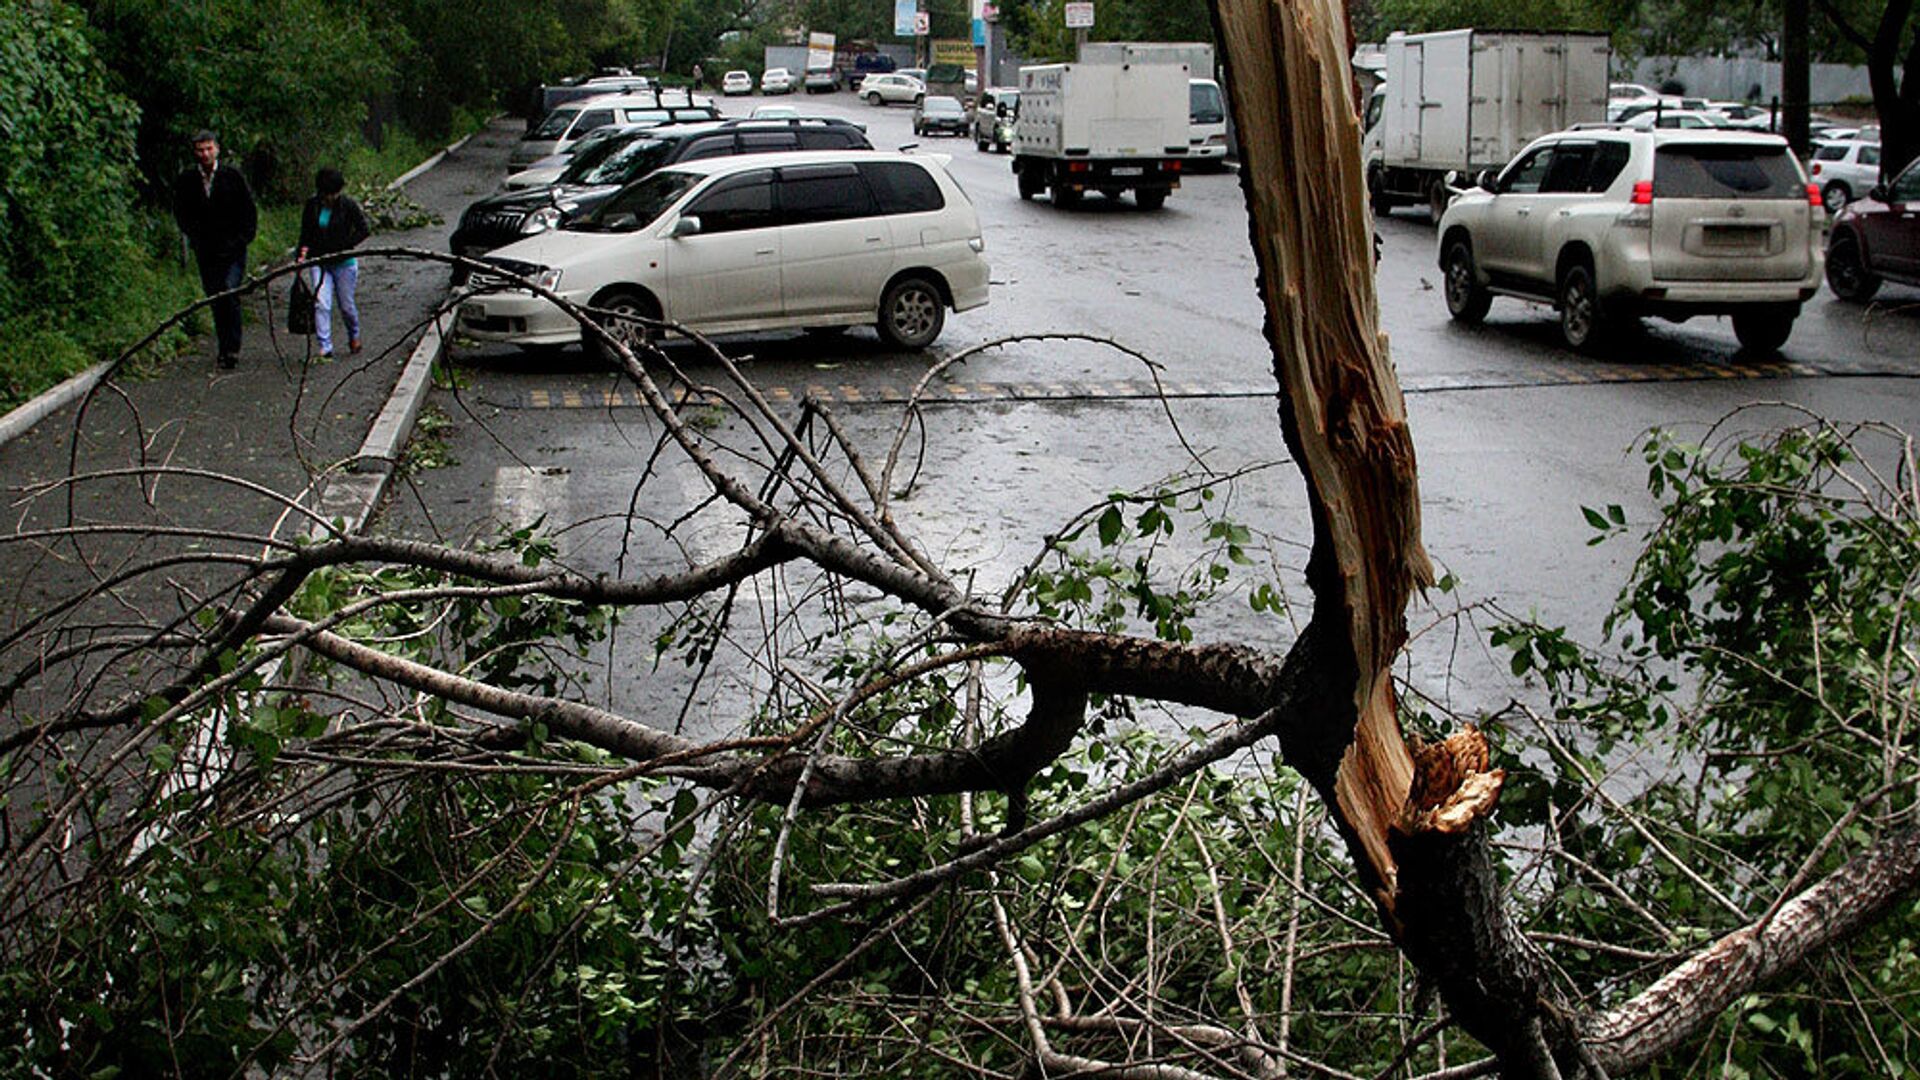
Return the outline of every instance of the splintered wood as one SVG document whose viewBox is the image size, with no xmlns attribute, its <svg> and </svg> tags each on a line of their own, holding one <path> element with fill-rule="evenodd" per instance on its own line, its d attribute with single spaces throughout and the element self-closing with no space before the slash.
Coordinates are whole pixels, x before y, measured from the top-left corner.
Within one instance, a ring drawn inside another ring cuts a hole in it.
<svg viewBox="0 0 1920 1080">
<path fill-rule="evenodd" d="M 1221 0 L 1217 6 L 1232 98 L 1243 141 L 1242 180 L 1253 210 L 1252 239 L 1261 276 L 1276 370 L 1317 514 L 1317 544 L 1334 557 L 1337 583 L 1315 583 L 1317 601 L 1339 603 L 1358 671 L 1353 700 L 1357 723 L 1334 780 L 1339 811 L 1379 881 L 1382 903 L 1391 910 L 1398 876 L 1387 841 L 1391 829 L 1459 830 L 1491 808 L 1501 777 L 1483 768 L 1426 775 L 1422 791 L 1448 776 L 1458 781 L 1428 806 L 1409 802 L 1418 770 L 1401 731 L 1389 667 L 1405 640 L 1404 610 L 1412 591 L 1432 582 L 1432 569 L 1421 544 L 1415 459 L 1400 388 L 1379 325 L 1372 270 L 1372 222 L 1367 210 L 1342 11 L 1325 0 Z"/>
</svg>

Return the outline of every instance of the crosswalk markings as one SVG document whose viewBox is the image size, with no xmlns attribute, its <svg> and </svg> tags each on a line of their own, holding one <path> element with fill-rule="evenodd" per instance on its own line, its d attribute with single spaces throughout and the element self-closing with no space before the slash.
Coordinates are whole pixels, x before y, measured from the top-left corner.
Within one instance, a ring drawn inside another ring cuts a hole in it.
<svg viewBox="0 0 1920 1080">
<path fill-rule="evenodd" d="M 1272 384 L 1208 385 L 1169 381 L 1156 385 L 1150 377 L 1121 380 L 985 382 L 941 381 L 928 385 L 920 399 L 932 403 L 1153 399 L 1162 393 L 1171 398 L 1266 397 L 1275 393 Z M 1774 361 L 1732 365 L 1689 363 L 1654 365 L 1548 363 L 1487 384 L 1502 387 L 1585 385 L 1632 382 L 1742 380 L 1811 377 L 1841 373 L 1801 361 Z M 760 393 L 773 402 L 790 403 L 804 396 L 843 404 L 902 403 L 910 397 L 915 383 L 902 380 L 864 387 L 851 383 L 790 385 L 777 383 L 759 386 Z M 534 409 L 632 408 L 644 405 L 643 397 L 629 387 L 600 390 L 527 390 L 523 406 Z M 1415 381 L 1402 385 L 1406 393 L 1470 389 L 1483 383 L 1447 380 L 1428 386 Z M 705 395 L 681 385 L 665 392 L 677 405 Z"/>
</svg>

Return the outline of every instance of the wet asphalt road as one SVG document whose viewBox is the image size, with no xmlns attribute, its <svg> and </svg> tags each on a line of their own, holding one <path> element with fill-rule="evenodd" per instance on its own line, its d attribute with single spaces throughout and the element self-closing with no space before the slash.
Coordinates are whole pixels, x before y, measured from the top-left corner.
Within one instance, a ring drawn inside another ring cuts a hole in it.
<svg viewBox="0 0 1920 1080">
<path fill-rule="evenodd" d="M 1159 213 L 1094 199 L 1069 212 L 1018 199 L 1005 156 L 977 152 L 968 140 L 933 139 L 921 148 L 946 153 L 984 221 L 994 289 L 988 307 L 954 316 L 928 354 L 889 354 L 869 329 L 827 341 L 780 333 L 725 342 L 776 406 L 811 393 L 828 401 L 875 458 L 892 438 L 900 399 L 937 357 L 1008 335 L 1070 332 L 1107 337 L 1156 361 L 1171 399 L 1162 407 L 1141 361 L 1092 343 L 1030 342 L 988 351 L 947 372 L 907 445 L 918 452 L 916 482 L 897 512 L 940 562 L 995 594 L 1063 519 L 1114 491 L 1151 485 L 1201 462 L 1221 474 L 1282 458 L 1243 203 L 1233 173 L 1191 176 Z M 1839 304 L 1824 292 L 1806 308 L 1780 359 L 1751 362 L 1723 319 L 1650 325 L 1611 360 L 1585 359 L 1562 350 L 1549 309 L 1502 298 L 1482 328 L 1455 327 L 1445 315 L 1426 214 L 1405 209 L 1382 221 L 1381 314 L 1405 390 L 1420 463 L 1426 543 L 1437 564 L 1462 584 L 1415 614 L 1408 672 L 1435 699 L 1466 709 L 1495 708 L 1518 692 L 1501 659 L 1479 649 L 1485 634 L 1444 617 L 1460 603 L 1496 602 L 1594 636 L 1634 552 L 1620 543 L 1591 547 L 1579 507 L 1621 503 L 1638 523 L 1648 516 L 1634 439 L 1654 424 L 1698 434 L 1732 409 L 1766 400 L 1796 403 L 1837 419 L 1878 419 L 1920 429 L 1920 291 L 1889 286 L 1872 309 Z M 461 389 L 437 392 L 435 405 L 456 420 L 447 440 L 456 464 L 420 473 L 388 512 L 390 532 L 467 537 L 500 523 L 569 522 L 561 552 L 583 570 L 665 568 L 681 554 L 714 555 L 737 540 L 728 515 L 707 507 L 667 537 L 608 518 L 628 508 L 665 525 L 705 494 L 699 479 L 674 454 L 652 457 L 658 429 L 628 391 L 573 352 L 541 362 L 505 349 L 460 349 Z M 1282 583 L 1304 601 L 1297 574 L 1308 535 L 1301 484 L 1291 468 L 1272 468 L 1236 483 L 1222 503 L 1266 541 Z M 1284 647 L 1292 632 L 1286 621 L 1228 602 L 1197 624 L 1196 636 Z M 912 142 L 908 108 L 873 108 L 841 94 L 791 99 L 804 108 L 864 120 L 877 147 Z M 608 704 L 644 712 L 663 701 L 660 679 L 605 681 Z M 646 634 L 628 632 L 607 661 L 619 671 L 646 654 Z M 716 441 L 745 438 L 745 428 L 714 413 Z M 679 347 L 696 380 L 717 378 L 718 370 Z M 1763 426 L 1785 414 L 1746 416 L 1740 423 Z M 1175 557 L 1194 552 L 1183 533 Z"/>
</svg>

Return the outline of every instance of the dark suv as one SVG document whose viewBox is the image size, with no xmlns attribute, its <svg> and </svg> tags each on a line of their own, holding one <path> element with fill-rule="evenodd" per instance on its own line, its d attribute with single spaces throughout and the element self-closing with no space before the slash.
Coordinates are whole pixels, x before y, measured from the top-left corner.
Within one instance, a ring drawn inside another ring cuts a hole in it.
<svg viewBox="0 0 1920 1080">
<path fill-rule="evenodd" d="M 623 186 L 662 167 L 679 162 L 734 155 L 799 150 L 873 149 L 863 131 L 853 123 L 827 117 L 775 120 L 743 120 L 671 125 L 639 130 L 603 143 L 571 164 L 553 186 L 500 193 L 476 201 L 467 208 L 449 242 L 452 252 L 473 258 L 533 234 L 543 232 L 594 209 Z"/>
<path fill-rule="evenodd" d="M 1864 303 L 1876 293 L 1884 279 L 1920 287 L 1920 160 L 1914 161 L 1890 182 L 1873 188 L 1864 199 L 1848 203 L 1831 226 L 1828 239 L 1826 273 L 1830 289 L 1843 300 Z"/>
</svg>

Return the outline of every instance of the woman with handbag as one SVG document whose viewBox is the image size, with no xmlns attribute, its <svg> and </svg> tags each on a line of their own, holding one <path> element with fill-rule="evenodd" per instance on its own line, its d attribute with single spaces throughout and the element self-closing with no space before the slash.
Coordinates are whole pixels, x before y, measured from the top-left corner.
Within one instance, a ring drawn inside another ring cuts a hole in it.
<svg viewBox="0 0 1920 1080">
<path fill-rule="evenodd" d="M 357 279 L 357 260 L 351 257 L 337 257 L 359 245 L 371 234 L 371 226 L 362 208 L 344 192 L 344 175 L 330 166 L 319 170 L 316 177 L 316 194 L 308 200 L 303 211 L 298 252 L 299 260 L 320 259 L 319 265 L 304 273 L 314 293 L 314 327 L 322 359 L 332 358 L 332 312 L 337 305 L 347 326 L 350 352 L 361 352 L 360 321 L 355 298 Z"/>
</svg>

